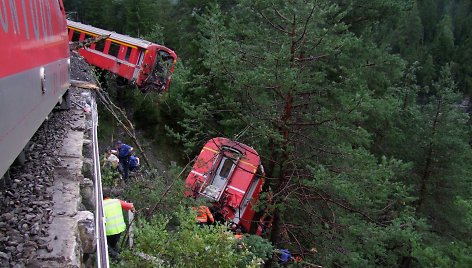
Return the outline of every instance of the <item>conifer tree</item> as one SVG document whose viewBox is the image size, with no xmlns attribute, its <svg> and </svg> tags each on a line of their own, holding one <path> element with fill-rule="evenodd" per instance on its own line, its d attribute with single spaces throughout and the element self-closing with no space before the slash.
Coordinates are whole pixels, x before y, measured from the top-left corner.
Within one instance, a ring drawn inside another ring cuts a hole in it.
<svg viewBox="0 0 472 268">
<path fill-rule="evenodd" d="M 273 189 L 274 215 L 271 239 L 277 245 L 289 247 L 324 265 L 394 265 L 409 254 L 408 242 L 418 240 L 412 225 L 415 221 L 411 209 L 402 205 L 408 198 L 407 188 L 394 181 L 395 176 L 405 170 L 405 165 L 393 159 L 377 158 L 366 149 L 371 142 L 371 135 L 362 126 L 368 113 L 383 106 L 386 89 L 401 73 L 401 61 L 375 45 L 371 39 L 354 35 L 343 21 L 348 16 L 337 5 L 329 2 L 277 1 L 270 3 L 263 1 L 242 1 L 234 10 L 225 14 L 216 5 L 203 17 L 201 46 L 204 54 L 204 63 L 214 78 L 223 81 L 224 86 L 214 90 L 221 94 L 228 112 L 220 116 L 220 124 L 231 126 L 233 130 L 225 133 L 232 135 L 246 130 L 240 140 L 261 148 L 267 173 L 268 185 Z M 395 252 L 391 257 L 385 252 L 391 247 Z M 372 248 L 365 251 L 366 243 Z M 374 236 L 378 239 L 367 239 Z"/>
</svg>

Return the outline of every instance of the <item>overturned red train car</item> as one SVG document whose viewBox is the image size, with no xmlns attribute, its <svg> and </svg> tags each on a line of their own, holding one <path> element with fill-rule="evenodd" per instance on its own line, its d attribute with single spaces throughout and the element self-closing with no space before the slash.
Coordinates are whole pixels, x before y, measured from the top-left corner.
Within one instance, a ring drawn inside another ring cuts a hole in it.
<svg viewBox="0 0 472 268">
<path fill-rule="evenodd" d="M 67 25 L 69 33 L 69 40 L 74 42 L 78 41 L 82 41 L 100 36 L 106 37 L 88 47 L 79 48 L 79 52 L 89 64 L 96 66 L 102 69 L 107 70 L 135 84 L 144 91 L 151 91 L 160 92 L 167 91 L 170 83 L 171 76 L 173 72 L 177 56 L 170 48 L 144 40 L 128 36 L 105 30 L 81 23 L 68 20 Z"/>
<path fill-rule="evenodd" d="M 0 177 L 4 174 L 51 111 L 62 97 L 69 86 L 69 51 L 64 8 L 61 0 L 26 1 L 16 0 L 2 1 L 0 8 L 0 137 Z"/>
<path fill-rule="evenodd" d="M 253 148 L 241 143 L 220 137 L 209 140 L 202 149 L 195 163 L 186 180 L 186 196 L 201 197 L 209 199 L 212 205 L 211 210 L 216 214 L 216 218 L 221 218 L 226 221 L 236 223 L 245 230 L 252 233 L 261 234 L 263 226 L 262 219 L 254 209 L 254 205 L 259 199 L 264 181 L 264 172 L 259 155 Z"/>
</svg>

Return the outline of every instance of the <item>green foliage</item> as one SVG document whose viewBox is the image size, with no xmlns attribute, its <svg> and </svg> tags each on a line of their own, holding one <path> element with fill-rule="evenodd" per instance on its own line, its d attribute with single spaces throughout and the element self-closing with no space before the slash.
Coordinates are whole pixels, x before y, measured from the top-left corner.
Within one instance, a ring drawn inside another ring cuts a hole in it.
<svg viewBox="0 0 472 268">
<path fill-rule="evenodd" d="M 127 185 L 125 196 L 125 199 L 133 202 L 135 207 L 142 214 L 140 215 L 149 218 L 153 217 L 158 212 L 163 214 L 170 213 L 175 210 L 178 205 L 183 204 L 187 204 L 191 201 L 184 197 L 184 181 L 176 177 L 176 171 L 172 171 L 172 173 L 167 175 L 171 177 L 176 181 L 171 181 L 161 175 L 155 170 L 142 170 L 142 179 L 135 181 L 131 184 Z"/>
<path fill-rule="evenodd" d="M 124 90 L 115 95 L 132 109 L 137 126 L 148 131 L 150 136 L 168 143 L 190 161 L 209 137 L 226 136 L 254 146 L 260 154 L 267 174 L 267 184 L 273 191 L 274 221 L 272 239 L 278 246 L 302 253 L 306 262 L 331 267 L 471 267 L 470 255 L 472 227 L 470 190 L 471 158 L 469 117 L 458 107 L 463 98 L 459 92 L 472 92 L 472 72 L 471 3 L 467 0 L 435 0 L 263 1 L 202 1 L 198 0 L 184 1 L 85 1 L 65 1 L 67 8 L 75 8 L 84 22 L 166 44 L 175 50 L 179 56 L 169 93 L 163 96 L 142 95 Z M 141 221 L 138 233 L 140 251 L 164 260 L 161 264 L 144 261 L 130 253 L 125 253 L 126 264 L 142 267 L 170 266 L 177 267 L 205 266 L 204 255 L 224 267 L 245 267 L 269 256 L 270 244 L 255 236 L 244 237 L 246 248 L 239 252 L 224 227 L 196 228 L 189 211 L 176 209 L 182 202 L 183 183 L 179 180 L 165 198 L 161 198 L 170 181 L 153 174 L 143 182 L 137 182 L 126 194 L 140 208 L 154 208 L 161 215 L 150 222 Z M 103 132 L 114 128 L 113 121 Z"/>
<path fill-rule="evenodd" d="M 208 267 L 208 265 L 215 267 L 258 267 L 262 260 L 267 259 L 272 249 L 271 244 L 259 237 L 255 237 L 248 236 L 243 239 L 244 247 L 238 247 L 239 240 L 235 239 L 232 233 L 228 231 L 227 227 L 222 225 L 211 226 L 202 228 L 195 223 L 195 212 L 181 207 L 173 213 L 166 216 L 158 216 L 149 222 L 143 221 L 139 221 L 136 231 L 136 247 L 135 252 L 140 252 L 152 257 L 159 259 L 159 264 L 146 261 L 130 254 L 123 254 L 124 257 L 119 267 L 128 267 L 132 266 L 147 267 L 159 266 L 162 267 Z M 174 224 L 169 224 L 172 220 Z M 171 217 L 176 219 L 170 220 Z"/>
<path fill-rule="evenodd" d="M 121 179 L 121 176 L 117 170 L 114 170 L 108 167 L 105 167 L 101 169 L 101 174 L 102 184 L 105 186 L 111 187 L 116 186 L 120 183 Z"/>
</svg>

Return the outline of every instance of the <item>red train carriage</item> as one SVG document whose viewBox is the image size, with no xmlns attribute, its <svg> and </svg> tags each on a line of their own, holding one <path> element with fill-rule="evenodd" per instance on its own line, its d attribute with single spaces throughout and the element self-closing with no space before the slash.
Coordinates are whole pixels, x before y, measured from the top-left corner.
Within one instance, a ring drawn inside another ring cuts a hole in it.
<svg viewBox="0 0 472 268">
<path fill-rule="evenodd" d="M 79 49 L 79 52 L 86 60 L 90 64 L 112 72 L 125 79 L 132 82 L 145 91 L 155 91 L 160 92 L 167 91 L 174 68 L 177 57 L 175 53 L 167 47 L 152 43 L 141 39 L 119 34 L 69 20 L 67 22 L 70 41 L 81 41 L 99 36 L 107 36 L 109 37 L 93 44 L 89 47 Z"/>
<path fill-rule="evenodd" d="M 0 177 L 7 171 L 9 167 L 66 91 L 69 86 L 69 51 L 64 8 L 61 0 L 33 0 L 29 1 L 19 0 L 2 1 L 0 8 L 0 145 Z"/>
<path fill-rule="evenodd" d="M 255 216 L 256 214 L 253 208 L 254 203 L 259 199 L 261 188 L 264 182 L 263 177 L 264 171 L 258 153 L 252 148 L 244 144 L 219 137 L 221 138 L 214 138 L 207 142 L 200 153 L 191 171 L 186 180 L 186 195 L 196 197 L 204 197 L 209 199 L 212 204 L 212 210 L 227 221 L 233 222 L 241 226 L 248 231 L 252 230 L 260 234 L 259 221 Z"/>
</svg>

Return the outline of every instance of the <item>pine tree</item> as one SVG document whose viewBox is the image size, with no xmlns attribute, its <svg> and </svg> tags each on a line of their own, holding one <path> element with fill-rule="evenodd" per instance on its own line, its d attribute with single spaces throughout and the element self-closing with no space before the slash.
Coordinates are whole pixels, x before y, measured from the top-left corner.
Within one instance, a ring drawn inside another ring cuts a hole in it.
<svg viewBox="0 0 472 268">
<path fill-rule="evenodd" d="M 408 189 L 393 179 L 407 167 L 395 159 L 377 158 L 366 150 L 371 142 L 371 135 L 362 126 L 366 119 L 366 114 L 379 115 L 374 110 L 390 105 L 383 99 L 387 87 L 401 74 L 402 62 L 379 47 L 370 39 L 354 35 L 343 21 L 349 17 L 337 5 L 327 2 L 306 3 L 301 1 L 267 3 L 263 1 L 242 1 L 230 12 L 224 13 L 216 5 L 203 17 L 201 47 L 205 57 L 203 62 L 215 79 L 223 81 L 225 86 L 214 90 L 221 93 L 227 113 L 220 115 L 220 124 L 233 126 L 227 135 L 232 136 L 245 130 L 241 140 L 249 144 L 256 144 L 262 153 L 275 206 L 271 241 L 280 246 L 288 246 L 325 265 L 394 265 L 409 254 L 408 241 L 418 241 L 413 225 L 415 221 L 410 206 L 404 204 L 408 199 Z M 386 254 L 387 248 L 395 250 L 393 256 Z M 367 237 L 381 237 L 375 240 Z"/>
</svg>

